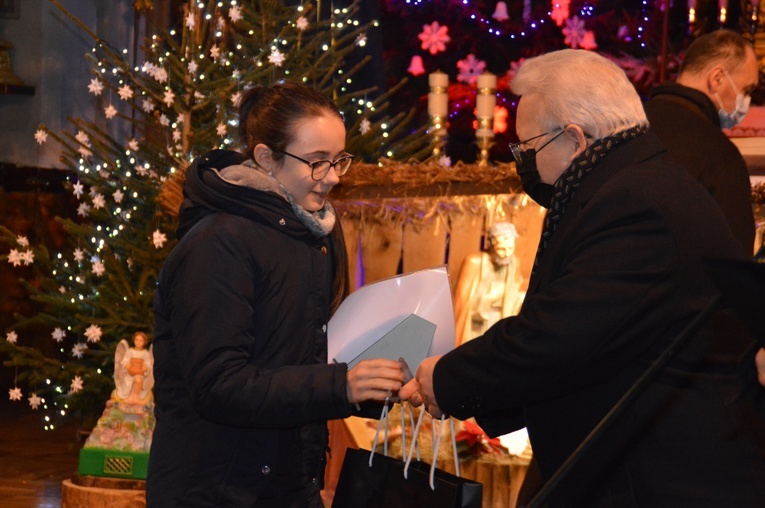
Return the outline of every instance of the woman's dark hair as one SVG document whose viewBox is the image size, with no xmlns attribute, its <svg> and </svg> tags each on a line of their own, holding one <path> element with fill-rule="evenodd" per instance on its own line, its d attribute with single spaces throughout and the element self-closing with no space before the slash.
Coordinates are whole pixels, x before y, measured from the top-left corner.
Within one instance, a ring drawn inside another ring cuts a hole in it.
<svg viewBox="0 0 765 508">
<path fill-rule="evenodd" d="M 333 114 L 342 120 L 342 116 L 333 101 L 316 89 L 300 83 L 286 82 L 268 87 L 257 86 L 244 91 L 240 100 L 239 123 L 239 141 L 247 156 L 252 157 L 255 146 L 261 143 L 276 151 L 274 155 L 275 161 L 284 156 L 277 152 L 282 151 L 293 141 L 295 133 L 294 126 L 301 119 L 321 116 L 327 113 Z"/>
</svg>

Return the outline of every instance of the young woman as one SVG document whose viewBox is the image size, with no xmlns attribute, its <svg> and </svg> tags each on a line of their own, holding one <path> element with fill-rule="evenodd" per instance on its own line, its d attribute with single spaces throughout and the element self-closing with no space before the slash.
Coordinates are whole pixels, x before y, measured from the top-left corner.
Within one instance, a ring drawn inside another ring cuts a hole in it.
<svg viewBox="0 0 765 508">
<path fill-rule="evenodd" d="M 351 416 L 355 403 L 382 400 L 398 391 L 405 379 L 401 364 L 383 359 L 365 361 L 348 371 L 346 364 L 327 364 L 327 321 L 348 292 L 347 259 L 340 225 L 327 196 L 350 166 L 353 156 L 345 152 L 346 130 L 333 102 L 306 85 L 286 83 L 267 88 L 249 89 L 241 100 L 240 135 L 244 153 L 216 150 L 198 158 L 187 170 L 178 233 L 181 240 L 164 265 L 155 298 L 155 391 L 157 423 L 150 455 L 147 491 L 148 507 L 319 507 L 328 441 L 327 420 Z"/>
</svg>

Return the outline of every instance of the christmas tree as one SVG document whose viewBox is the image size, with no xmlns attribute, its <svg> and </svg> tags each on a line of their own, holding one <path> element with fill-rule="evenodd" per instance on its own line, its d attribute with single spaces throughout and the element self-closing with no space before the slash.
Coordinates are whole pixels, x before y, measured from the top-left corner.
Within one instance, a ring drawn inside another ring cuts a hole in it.
<svg viewBox="0 0 765 508">
<path fill-rule="evenodd" d="M 383 157 L 416 157 L 428 148 L 424 136 L 409 136 L 410 111 L 387 114 L 387 95 L 374 89 L 355 86 L 354 79 L 370 59 L 363 47 L 374 25 L 356 20 L 356 6 L 330 11 L 326 16 L 310 1 L 290 8 L 275 0 L 185 2 L 175 27 L 149 37 L 143 50 L 143 65 L 130 65 L 128 51 L 118 51 L 67 12 L 56 0 L 51 1 L 93 40 L 91 81 L 85 93 L 107 99 L 102 118 L 72 118 L 72 132 L 52 132 L 42 124 L 34 135 L 39 144 L 54 140 L 62 146 L 62 160 L 71 172 L 69 188 L 77 200 L 76 218 L 58 218 L 67 235 L 67 246 L 55 253 L 3 227 L 0 239 L 7 246 L 0 258 L 18 269 L 29 296 L 41 305 L 41 313 L 19 317 L 0 342 L 6 365 L 15 371 L 15 383 L 9 390 L 9 398 L 45 412 L 45 428 L 54 428 L 61 417 L 75 416 L 86 427 L 94 424 L 114 386 L 112 379 L 115 345 L 138 331 L 152 332 L 152 300 L 158 271 L 173 246 L 181 174 L 195 156 L 215 148 L 234 148 L 237 100 L 244 87 L 293 80 L 307 82 L 333 97 L 345 116 L 349 134 L 347 149 L 363 160 L 376 161 Z M 30 345 L 34 335 L 45 335 L 56 344 L 52 355 Z"/>
</svg>

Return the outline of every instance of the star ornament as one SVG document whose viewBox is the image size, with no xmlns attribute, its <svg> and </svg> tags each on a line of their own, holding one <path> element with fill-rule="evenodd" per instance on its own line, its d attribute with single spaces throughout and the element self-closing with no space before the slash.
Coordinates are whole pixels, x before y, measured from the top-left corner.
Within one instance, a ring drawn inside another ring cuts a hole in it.
<svg viewBox="0 0 765 508">
<path fill-rule="evenodd" d="M 274 48 L 268 58 L 269 62 L 278 67 L 281 67 L 286 59 L 284 54 L 281 53 L 278 49 Z"/>
<path fill-rule="evenodd" d="M 220 57 L 220 53 L 221 51 L 217 44 L 214 44 L 210 49 L 210 55 L 212 59 L 217 59 Z"/>
<path fill-rule="evenodd" d="M 191 12 L 187 14 L 186 21 L 185 20 L 186 25 L 189 30 L 194 30 L 196 23 L 195 14 Z"/>
<path fill-rule="evenodd" d="M 40 409 L 39 408 L 42 402 L 42 398 L 40 397 L 35 393 L 33 393 L 28 399 L 30 407 L 34 410 Z"/>
<path fill-rule="evenodd" d="M 47 142 L 47 138 L 48 136 L 47 132 L 42 129 L 38 129 L 35 133 L 34 137 L 39 146 L 40 145 L 44 144 L 43 143 Z"/>
<path fill-rule="evenodd" d="M 11 401 L 17 401 L 21 400 L 22 396 L 22 393 L 20 388 L 16 387 L 12 389 L 9 389 L 9 397 Z"/>
<path fill-rule="evenodd" d="M 11 250 L 8 255 L 7 261 L 15 267 L 21 265 L 23 260 L 22 257 L 21 253 L 16 249 L 11 249 Z"/>
<path fill-rule="evenodd" d="M 172 106 L 175 99 L 175 95 L 173 91 L 169 89 L 165 91 L 164 96 L 163 102 L 169 107 L 171 107 Z"/>
<path fill-rule="evenodd" d="M 83 195 L 84 191 L 84 187 L 82 183 L 78 181 L 74 184 L 73 185 L 73 192 L 75 196 L 79 199 Z"/>
<path fill-rule="evenodd" d="M 70 385 L 70 393 L 76 393 L 83 390 L 83 381 L 81 377 L 79 376 L 75 376 Z"/>
<path fill-rule="evenodd" d="M 105 273 L 105 267 L 102 261 L 97 261 L 93 263 L 92 270 L 91 270 L 93 274 L 100 277 L 101 276 Z"/>
<path fill-rule="evenodd" d="M 301 16 L 296 20 L 296 26 L 300 31 L 304 31 L 308 28 L 309 24 L 308 20 L 305 17 Z"/>
<path fill-rule="evenodd" d="M 125 84 L 127 85 L 122 86 L 118 91 L 118 93 L 121 99 L 126 101 L 132 98 L 134 94 L 133 90 L 131 89 L 129 85 Z"/>
<path fill-rule="evenodd" d="M 74 259 L 78 262 L 82 262 L 84 258 L 84 250 L 78 248 L 74 250 Z"/>
<path fill-rule="evenodd" d="M 221 137 L 225 137 L 227 133 L 227 129 L 225 123 L 222 122 L 217 125 L 216 130 L 217 135 Z"/>
<path fill-rule="evenodd" d="M 121 203 L 124 197 L 124 195 L 118 188 L 112 195 L 112 196 L 114 200 L 117 204 Z"/>
<path fill-rule="evenodd" d="M 15 331 L 12 330 L 6 334 L 6 339 L 9 343 L 16 344 L 18 339 L 18 336 Z"/>
<path fill-rule="evenodd" d="M 161 249 L 167 240 L 166 235 L 159 230 L 153 231 L 152 241 L 156 249 Z"/>
<path fill-rule="evenodd" d="M 88 342 L 96 343 L 100 341 L 102 336 L 102 331 L 100 327 L 92 323 L 86 330 L 84 334 L 87 338 Z"/>
<path fill-rule="evenodd" d="M 77 210 L 77 214 L 83 217 L 87 217 L 90 211 L 90 207 L 86 202 L 85 204 L 84 202 L 79 205 Z"/>
<path fill-rule="evenodd" d="M 238 21 L 242 19 L 242 14 L 239 6 L 235 5 L 233 5 L 229 10 L 229 17 L 231 21 L 231 22 L 235 23 Z"/>
<path fill-rule="evenodd" d="M 97 96 L 100 96 L 102 92 L 104 87 L 101 81 L 97 78 L 92 78 L 88 87 L 89 92 Z"/>
<path fill-rule="evenodd" d="M 193 74 L 192 75 L 196 73 L 198 69 L 198 64 L 193 60 L 189 62 L 187 67 L 188 69 L 189 74 Z"/>
<path fill-rule="evenodd" d="M 84 351 L 87 349 L 87 345 L 83 343 L 76 343 L 72 348 L 71 352 L 73 357 L 75 357 L 82 360 Z"/>
<path fill-rule="evenodd" d="M 115 116 L 116 116 L 118 112 L 114 106 L 110 104 L 104 111 L 107 119 L 111 119 Z"/>
<path fill-rule="evenodd" d="M 17 244 L 22 247 L 28 247 L 29 245 L 29 241 L 27 237 L 19 235 L 16 239 Z"/>
<path fill-rule="evenodd" d="M 368 133 L 371 129 L 371 122 L 366 118 L 364 118 L 361 122 L 359 128 L 361 134 L 364 135 Z"/>
<path fill-rule="evenodd" d="M 62 329 L 58 327 L 56 328 L 55 328 L 51 335 L 53 340 L 54 340 L 58 343 L 61 343 L 66 336 L 66 332 Z"/>
</svg>

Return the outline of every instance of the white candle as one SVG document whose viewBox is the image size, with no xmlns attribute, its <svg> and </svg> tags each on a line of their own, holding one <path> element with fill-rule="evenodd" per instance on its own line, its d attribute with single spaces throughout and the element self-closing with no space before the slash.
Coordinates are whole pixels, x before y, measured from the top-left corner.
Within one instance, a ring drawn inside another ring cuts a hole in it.
<svg viewBox="0 0 765 508">
<path fill-rule="evenodd" d="M 448 113 L 448 95 L 447 91 L 449 82 L 448 75 L 439 71 L 429 75 L 429 80 L 430 92 L 428 96 L 428 111 L 430 116 L 441 117 L 446 117 Z"/>
<path fill-rule="evenodd" d="M 495 88 L 496 90 L 497 79 L 495 75 L 488 73 L 484 73 L 478 76 L 477 83 L 476 112 L 478 117 L 492 117 L 493 119 L 496 101 Z"/>
</svg>

